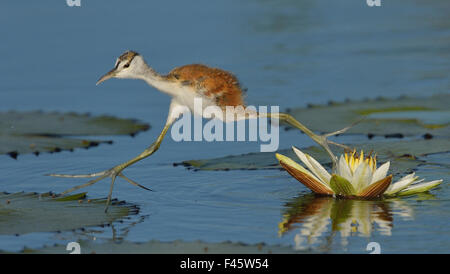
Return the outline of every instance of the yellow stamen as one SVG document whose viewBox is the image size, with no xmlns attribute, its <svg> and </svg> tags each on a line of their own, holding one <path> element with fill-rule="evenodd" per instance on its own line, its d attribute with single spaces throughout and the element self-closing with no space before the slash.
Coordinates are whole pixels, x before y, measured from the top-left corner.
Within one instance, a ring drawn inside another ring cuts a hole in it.
<svg viewBox="0 0 450 274">
<path fill-rule="evenodd" d="M 373 158 L 371 157 L 369 158 L 368 159 L 368 163 L 369 167 L 373 170 L 371 171 L 374 171 L 373 162 Z"/>
<path fill-rule="evenodd" d="M 353 154 L 350 159 L 350 161 L 349 165 L 352 172 L 354 171 L 355 157 L 354 159 Z"/>
</svg>

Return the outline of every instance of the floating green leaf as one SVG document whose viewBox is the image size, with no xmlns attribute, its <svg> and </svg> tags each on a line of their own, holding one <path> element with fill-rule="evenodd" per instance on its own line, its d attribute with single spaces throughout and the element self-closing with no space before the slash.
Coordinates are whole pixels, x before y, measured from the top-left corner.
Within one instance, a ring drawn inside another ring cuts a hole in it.
<svg viewBox="0 0 450 274">
<path fill-rule="evenodd" d="M 127 253 L 140 254 L 178 254 L 182 253 L 191 254 L 268 254 L 280 253 L 282 254 L 293 253 L 302 253 L 301 251 L 297 251 L 288 246 L 276 245 L 267 245 L 263 243 L 257 244 L 248 244 L 227 242 L 217 243 L 206 243 L 201 241 L 187 242 L 178 240 L 171 242 L 151 241 L 143 243 L 134 243 L 126 241 L 119 243 L 112 241 L 101 243 L 79 240 L 81 254 L 89 254 L 93 253 L 100 254 L 111 254 L 118 253 L 123 254 Z M 48 246 L 39 249 L 24 249 L 23 253 L 67 254 L 71 251 L 66 251 L 66 246 L 58 245 Z"/>
<path fill-rule="evenodd" d="M 377 153 L 378 162 L 391 161 L 390 173 L 401 173 L 408 172 L 425 162 L 420 158 L 430 154 L 450 152 L 450 140 L 446 138 L 439 139 L 436 138 L 427 140 L 423 139 L 404 141 L 392 141 L 372 142 L 348 146 L 353 147 L 359 150 L 369 151 L 373 151 Z M 279 169 L 280 167 L 274 153 L 264 152 L 259 153 L 252 153 L 240 155 L 236 155 L 219 158 L 200 160 L 185 161 L 181 163 L 176 163 L 198 170 L 222 170 L 243 169 L 247 170 L 256 169 Z M 321 163 L 330 163 L 330 158 L 323 149 L 315 146 L 300 149 L 314 158 Z M 297 159 L 297 157 L 291 149 L 277 151 L 281 154 L 293 159 Z M 334 148 L 336 155 L 339 155 L 342 151 Z"/>
<path fill-rule="evenodd" d="M 92 226 L 96 226 L 110 223 L 130 215 L 137 214 L 138 210 L 136 206 L 122 202 L 114 201 L 110 207 L 107 213 L 105 213 L 105 199 L 96 199 L 88 200 L 85 193 L 53 198 L 52 193 L 37 194 L 39 193 L 22 193 L 11 194 L 0 193 L 0 235 L 11 234 L 24 234 L 34 232 L 42 232 L 63 231 L 70 230 Z"/>
<path fill-rule="evenodd" d="M 113 135 L 134 135 L 141 131 L 149 130 L 149 125 L 130 119 L 122 119 L 109 116 L 104 116 L 92 117 L 88 114 L 64 113 L 45 113 L 37 111 L 35 112 L 11 112 L 0 113 L 0 154 L 8 154 L 14 158 L 19 154 L 32 153 L 38 154 L 42 152 L 58 152 L 62 150 L 72 150 L 75 148 L 87 148 L 92 146 L 96 146 L 101 143 L 111 143 L 111 141 L 88 140 L 72 138 L 68 138 L 68 136 L 90 136 Z"/>
<path fill-rule="evenodd" d="M 440 136 L 450 136 L 450 94 L 442 94 L 424 98 L 413 98 L 403 97 L 396 99 L 383 99 L 383 98 L 360 101 L 351 101 L 343 103 L 330 102 L 328 106 L 316 105 L 311 105 L 306 108 L 299 108 L 289 109 L 288 112 L 297 119 L 305 124 L 311 130 L 317 132 L 331 132 L 343 128 L 364 117 L 367 117 L 345 133 L 353 134 L 366 134 L 370 136 L 380 135 L 388 137 L 395 137 L 425 135 Z"/>
</svg>

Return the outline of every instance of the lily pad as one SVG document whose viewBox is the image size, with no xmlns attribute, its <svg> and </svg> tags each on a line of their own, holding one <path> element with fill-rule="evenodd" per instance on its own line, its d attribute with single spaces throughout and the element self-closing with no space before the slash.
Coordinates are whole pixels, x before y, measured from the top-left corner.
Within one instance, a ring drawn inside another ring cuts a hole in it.
<svg viewBox="0 0 450 274">
<path fill-rule="evenodd" d="M 263 243 L 255 244 L 248 244 L 228 242 L 214 243 L 208 243 L 200 241 L 188 242 L 183 241 L 163 242 L 155 240 L 143 243 L 136 243 L 125 241 L 119 243 L 112 241 L 101 243 L 97 243 L 90 241 L 79 241 L 81 254 L 89 254 L 93 253 L 100 254 L 128 253 L 137 254 L 216 254 L 274 254 L 301 253 L 288 246 L 274 245 L 267 245 Z M 58 245 L 53 246 L 47 246 L 40 249 L 24 249 L 22 253 L 57 254 L 67 254 L 71 252 L 66 250 L 66 246 Z"/>
<path fill-rule="evenodd" d="M 150 126 L 131 119 L 122 119 L 109 116 L 102 116 L 92 117 L 88 114 L 64 113 L 44 113 L 39 111 L 33 112 L 17 112 L 12 111 L 0 113 L 0 154 L 7 154 L 14 158 L 19 154 L 33 153 L 38 154 L 42 152 L 58 152 L 64 150 L 72 150 L 75 148 L 87 148 L 92 146 L 96 146 L 101 143 L 111 143 L 111 141 L 88 140 L 84 139 L 69 138 L 68 136 L 95 136 L 118 135 L 134 135 L 141 131 L 149 130 Z"/>
<path fill-rule="evenodd" d="M 376 151 L 378 162 L 391 161 L 391 166 L 390 173 L 403 173 L 408 172 L 415 168 L 419 165 L 424 163 L 424 160 L 420 158 L 430 154 L 450 152 L 450 140 L 445 138 L 439 139 L 434 139 L 424 140 L 424 139 L 404 141 L 374 142 L 348 146 L 367 151 Z M 174 165 L 181 165 L 198 170 L 228 170 L 243 169 L 247 170 L 260 169 L 277 169 L 281 168 L 275 156 L 275 153 L 269 152 L 261 152 L 259 153 L 253 153 L 229 156 L 220 158 L 184 161 Z M 322 148 L 315 146 L 300 149 L 310 155 L 322 164 L 331 164 L 329 156 Z M 285 149 L 277 152 L 293 159 L 298 159 L 292 149 Z M 337 156 L 341 153 L 341 149 L 332 148 Z"/>
<path fill-rule="evenodd" d="M 107 213 L 105 213 L 105 199 L 86 199 L 86 193 L 78 194 L 53 198 L 54 194 L 50 193 L 39 194 L 37 193 L 22 193 L 10 194 L 0 192 L 0 235 L 9 235 L 24 234 L 34 232 L 44 232 L 65 231 L 92 226 L 96 226 L 110 223 L 130 215 L 137 214 L 139 209 L 136 206 L 115 200 L 111 204 Z"/>
<path fill-rule="evenodd" d="M 442 94 L 424 98 L 413 98 L 403 97 L 395 99 L 386 99 L 382 98 L 359 101 L 350 101 L 342 103 L 329 102 L 329 105 L 310 105 L 306 108 L 297 108 L 289 109 L 287 112 L 303 123 L 310 129 L 315 132 L 331 132 L 345 127 L 365 117 L 365 119 L 361 121 L 355 126 L 346 132 L 350 134 L 366 134 L 370 137 L 378 135 L 389 137 L 415 136 L 419 135 L 434 136 L 450 136 L 450 94 Z"/>
</svg>

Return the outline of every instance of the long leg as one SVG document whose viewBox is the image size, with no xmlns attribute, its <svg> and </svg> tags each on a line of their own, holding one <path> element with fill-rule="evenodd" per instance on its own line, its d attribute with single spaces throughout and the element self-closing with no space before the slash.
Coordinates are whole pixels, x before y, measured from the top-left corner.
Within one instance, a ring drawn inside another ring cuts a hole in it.
<svg viewBox="0 0 450 274">
<path fill-rule="evenodd" d="M 259 113 L 258 115 L 261 117 L 265 117 L 278 118 L 279 120 L 284 121 L 290 125 L 300 130 L 306 134 L 317 143 L 324 148 L 329 155 L 332 161 L 333 165 L 333 172 L 336 168 L 337 164 L 337 157 L 333 153 L 329 147 L 329 144 L 337 145 L 338 146 L 345 147 L 345 146 L 328 140 L 327 137 L 328 137 L 343 133 L 354 125 L 351 125 L 347 127 L 334 132 L 329 133 L 322 135 L 318 135 L 313 132 L 304 125 L 297 120 L 291 115 L 286 113 Z"/>
<path fill-rule="evenodd" d="M 87 183 L 74 187 L 63 192 L 65 194 L 73 191 L 93 184 L 107 177 L 111 177 L 111 184 L 109 194 L 107 200 L 105 211 L 106 212 L 110 203 L 114 184 L 116 177 L 118 176 L 124 179 L 130 183 L 136 186 L 149 190 L 123 175 L 122 171 L 129 166 L 139 161 L 148 157 L 158 150 L 162 141 L 164 138 L 168 130 L 176 119 L 185 111 L 185 108 L 174 101 L 172 101 L 170 106 L 169 113 L 166 123 L 163 129 L 158 137 L 154 143 L 153 143 L 140 154 L 136 157 L 130 160 L 116 166 L 108 170 L 101 172 L 89 174 L 76 175 L 58 174 L 48 174 L 48 176 L 60 177 L 69 178 L 86 178 L 99 177 Z"/>
</svg>

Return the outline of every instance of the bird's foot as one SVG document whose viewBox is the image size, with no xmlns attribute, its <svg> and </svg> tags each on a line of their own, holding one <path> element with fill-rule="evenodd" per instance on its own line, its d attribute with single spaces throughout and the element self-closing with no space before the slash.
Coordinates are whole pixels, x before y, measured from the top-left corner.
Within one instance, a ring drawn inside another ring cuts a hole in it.
<svg viewBox="0 0 450 274">
<path fill-rule="evenodd" d="M 349 129 L 355 125 L 351 125 L 349 126 L 344 128 L 333 132 L 321 135 L 315 135 L 311 137 L 314 140 L 326 150 L 330 157 L 332 161 L 333 167 L 333 171 L 334 173 L 337 166 L 337 158 L 333 153 L 329 147 L 329 145 L 334 145 L 350 151 L 352 150 L 351 148 L 345 145 L 338 143 L 335 142 L 328 139 L 329 137 L 341 134 L 345 132 Z"/>
<path fill-rule="evenodd" d="M 336 131 L 319 136 L 328 143 L 333 145 L 338 146 L 345 149 L 346 150 L 351 150 L 351 148 L 345 145 L 328 140 L 328 137 L 335 136 L 341 134 L 345 132 L 354 126 L 355 125 L 351 125 L 344 128 L 337 131 Z"/>
<path fill-rule="evenodd" d="M 65 191 L 60 194 L 63 195 L 74 191 L 94 184 L 108 177 L 112 178 L 111 179 L 111 184 L 109 193 L 107 199 L 106 203 L 105 212 L 107 211 L 110 203 L 113 189 L 116 177 L 119 177 L 124 179 L 131 184 L 139 187 L 149 191 L 153 191 L 146 187 L 141 185 L 127 177 L 121 172 L 126 168 L 121 165 L 119 165 L 109 169 L 101 172 L 88 174 L 79 174 L 75 175 L 63 174 L 47 174 L 47 176 L 59 177 L 66 178 L 94 178 L 86 183 L 76 186 Z"/>
</svg>

